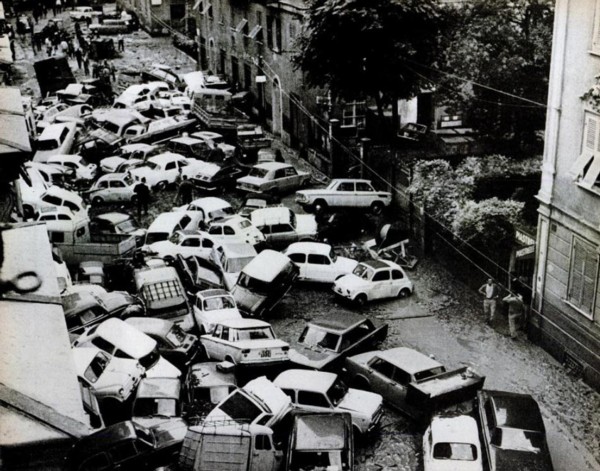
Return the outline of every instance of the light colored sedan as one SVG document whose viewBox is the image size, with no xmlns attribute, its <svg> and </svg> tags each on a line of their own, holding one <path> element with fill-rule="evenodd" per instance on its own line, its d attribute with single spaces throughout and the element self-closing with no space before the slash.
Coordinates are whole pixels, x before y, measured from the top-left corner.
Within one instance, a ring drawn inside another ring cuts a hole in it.
<svg viewBox="0 0 600 471">
<path fill-rule="evenodd" d="M 483 471 L 481 448 L 477 424 L 473 418 L 468 416 L 456 416 L 454 417 L 434 417 L 423 436 L 423 459 L 425 471 L 450 471 L 454 470 L 467 471 Z"/>
<path fill-rule="evenodd" d="M 241 315 L 231 294 L 223 289 L 209 289 L 197 292 L 193 305 L 193 315 L 200 332 L 204 334 L 212 331 L 216 323 L 232 319 L 241 319 Z"/>
<path fill-rule="evenodd" d="M 238 242 L 247 243 L 254 246 L 265 242 L 265 235 L 258 229 L 247 219 L 238 215 L 234 215 L 224 219 L 213 222 L 207 231 L 214 241 L 221 243 L 233 243 Z"/>
<path fill-rule="evenodd" d="M 289 245 L 283 253 L 289 257 L 300 269 L 299 280 L 304 281 L 327 283 L 332 283 L 340 277 L 344 275 L 349 274 L 355 269 L 358 263 L 357 261 L 345 257 L 337 256 L 334 250 L 329 244 L 314 242 L 298 242 Z"/>
<path fill-rule="evenodd" d="M 100 177 L 91 187 L 86 193 L 87 198 L 95 205 L 106 203 L 119 202 L 134 202 L 137 197 L 134 191 L 136 184 L 128 174 L 124 173 L 112 173 Z"/>
<path fill-rule="evenodd" d="M 281 194 L 288 193 L 303 187 L 309 183 L 311 177 L 308 172 L 299 171 L 290 164 L 277 162 L 266 162 L 254 166 L 250 171 L 248 175 L 237 180 L 237 188 L 240 190 L 255 193 L 262 193 Z"/>
</svg>

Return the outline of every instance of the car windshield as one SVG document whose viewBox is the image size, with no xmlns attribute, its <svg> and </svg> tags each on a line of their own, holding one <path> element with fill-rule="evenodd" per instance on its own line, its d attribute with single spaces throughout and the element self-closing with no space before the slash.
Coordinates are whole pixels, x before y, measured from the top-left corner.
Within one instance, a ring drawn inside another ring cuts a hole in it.
<svg viewBox="0 0 600 471">
<path fill-rule="evenodd" d="M 120 129 L 118 125 L 112 122 L 108 121 L 104 121 L 101 126 L 105 130 L 115 134 L 118 134 Z"/>
<path fill-rule="evenodd" d="M 339 342 L 340 335 L 323 330 L 313 326 L 307 326 L 304 330 L 299 339 L 299 343 L 309 346 L 321 347 L 322 348 L 333 351 L 337 351 L 337 346 Z"/>
<path fill-rule="evenodd" d="M 267 206 L 267 204 L 266 200 L 262 199 L 258 199 L 249 198 L 251 199 L 247 199 L 244 206 L 250 208 L 256 208 L 258 209 L 263 208 Z"/>
<path fill-rule="evenodd" d="M 267 339 L 274 339 L 275 337 L 271 328 L 269 327 L 263 327 L 257 328 L 242 329 L 234 331 L 232 340 L 235 341 L 256 340 Z"/>
<path fill-rule="evenodd" d="M 227 309 L 234 308 L 235 304 L 233 300 L 230 296 L 220 296 L 216 297 L 213 297 L 203 300 L 203 311 L 209 311 Z"/>
<path fill-rule="evenodd" d="M 336 406 L 341 402 L 347 393 L 348 389 L 344 382 L 338 378 L 329 389 L 327 392 L 327 395 L 333 405 Z"/>
<path fill-rule="evenodd" d="M 185 239 L 185 238 L 181 233 L 177 232 L 174 232 L 168 240 L 174 244 L 176 245 L 180 245 Z"/>
<path fill-rule="evenodd" d="M 133 412 L 134 417 L 162 416 L 169 417 L 177 417 L 177 403 L 176 399 L 164 398 L 142 398 L 136 400 L 134 405 Z"/>
<path fill-rule="evenodd" d="M 159 168 L 158 165 L 153 162 L 149 161 L 146 161 L 144 164 L 144 166 L 152 170 L 156 170 Z"/>
<path fill-rule="evenodd" d="M 443 460 L 473 461 L 477 459 L 477 450 L 474 445 L 466 443 L 457 443 L 441 442 L 435 444 L 433 450 L 433 455 L 434 459 Z"/>
<path fill-rule="evenodd" d="M 135 224 L 132 219 L 127 219 L 117 224 L 116 226 L 121 232 L 126 233 L 130 233 L 136 230 L 137 228 Z"/>
<path fill-rule="evenodd" d="M 238 280 L 237 284 L 241 287 L 245 288 L 259 294 L 264 294 L 266 295 L 269 291 L 271 284 L 267 282 L 251 277 L 242 271 Z"/>
<path fill-rule="evenodd" d="M 268 174 L 268 170 L 266 169 L 261 168 L 257 167 L 253 167 L 250 171 L 248 175 L 254 177 L 264 178 Z"/>
<path fill-rule="evenodd" d="M 373 277 L 374 271 L 373 269 L 363 264 L 358 264 L 352 273 L 360 278 L 364 279 L 365 280 L 369 280 Z"/>
<path fill-rule="evenodd" d="M 178 347 L 182 346 L 186 338 L 186 334 L 183 331 L 179 325 L 174 325 L 167 334 L 166 337 L 169 341 L 174 347 Z"/>
<path fill-rule="evenodd" d="M 239 222 L 239 226 L 241 229 L 245 229 L 251 226 L 251 223 L 247 220 L 245 219 Z"/>
<path fill-rule="evenodd" d="M 499 446 L 504 449 L 528 451 L 538 451 L 542 449 L 544 440 L 542 433 L 510 428 L 497 428 L 495 434 L 493 441 L 500 444 Z"/>
<path fill-rule="evenodd" d="M 258 417 L 260 416 L 263 411 L 254 403 L 244 395 L 238 391 L 234 393 L 218 407 L 225 413 L 225 414 L 240 424 L 251 423 Z"/>
<path fill-rule="evenodd" d="M 106 368 L 109 362 L 109 358 L 107 354 L 100 352 L 95 356 L 90 364 L 84 373 L 84 378 L 91 383 L 95 383 L 102 374 Z"/>
<path fill-rule="evenodd" d="M 230 273 L 238 273 L 254 258 L 251 256 L 249 257 L 243 257 L 233 258 L 227 259 L 224 268 L 225 272 Z M 224 255 L 222 258 L 222 264 L 223 262 Z"/>
<path fill-rule="evenodd" d="M 167 232 L 151 232 L 153 233 L 148 233 L 146 239 L 146 244 L 149 245 L 155 242 L 164 241 L 162 240 L 167 240 L 167 239 L 169 235 Z"/>
<path fill-rule="evenodd" d="M 46 139 L 42 140 L 38 140 L 37 143 L 37 150 L 41 150 L 44 151 L 58 149 L 59 145 L 58 141 L 53 139 Z"/>
<path fill-rule="evenodd" d="M 147 369 L 149 369 L 153 367 L 159 360 L 160 359 L 160 355 L 156 347 L 155 349 L 146 355 L 139 359 L 139 361 L 140 365 Z"/>
</svg>

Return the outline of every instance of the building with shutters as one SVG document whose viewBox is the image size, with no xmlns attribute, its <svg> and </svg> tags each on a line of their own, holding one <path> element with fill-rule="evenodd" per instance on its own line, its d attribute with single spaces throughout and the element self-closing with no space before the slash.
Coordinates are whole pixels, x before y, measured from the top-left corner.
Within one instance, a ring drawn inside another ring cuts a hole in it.
<svg viewBox="0 0 600 471">
<path fill-rule="evenodd" d="M 122 8 L 129 11 L 134 11 L 138 16 L 141 26 L 151 34 L 167 34 L 171 29 L 178 30 L 183 30 L 187 9 L 186 0 L 117 0 L 117 4 Z"/>
<path fill-rule="evenodd" d="M 595 101 L 597 77 L 600 72 L 600 0 L 589 0 L 578 2 L 558 0 L 556 6 L 542 179 L 541 189 L 537 197 L 540 203 L 536 253 L 536 271 L 534 279 L 534 295 L 529 324 L 531 338 L 539 343 L 575 373 L 581 376 L 596 389 L 600 389 L 600 298 L 599 294 L 600 214 L 600 93 Z"/>
</svg>

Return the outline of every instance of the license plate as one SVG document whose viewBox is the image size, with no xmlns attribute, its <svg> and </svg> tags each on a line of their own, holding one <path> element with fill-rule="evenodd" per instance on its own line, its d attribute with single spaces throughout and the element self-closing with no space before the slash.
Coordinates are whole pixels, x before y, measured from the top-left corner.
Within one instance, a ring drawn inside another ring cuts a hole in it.
<svg viewBox="0 0 600 471">
<path fill-rule="evenodd" d="M 260 352 L 259 355 L 262 358 L 266 358 L 271 357 L 271 351 L 269 350 L 264 350 Z"/>
</svg>

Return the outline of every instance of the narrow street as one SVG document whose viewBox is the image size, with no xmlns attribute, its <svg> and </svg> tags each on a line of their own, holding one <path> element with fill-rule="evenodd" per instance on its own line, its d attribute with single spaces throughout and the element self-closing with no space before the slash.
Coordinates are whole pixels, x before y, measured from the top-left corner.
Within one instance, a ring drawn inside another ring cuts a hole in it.
<svg viewBox="0 0 600 471">
<path fill-rule="evenodd" d="M 556 471 L 573 471 L 600 470 L 600 396 L 581 381 L 568 375 L 565 369 L 547 353 L 527 340 L 523 331 L 515 341 L 507 336 L 507 319 L 501 315 L 492 326 L 485 325 L 480 298 L 433 259 L 424 259 L 408 274 L 415 285 L 415 292 L 410 298 L 369 304 L 361 313 L 389 323 L 389 335 L 382 348 L 406 346 L 433 356 L 450 369 L 466 365 L 486 376 L 485 388 L 531 394 L 540 404 L 547 429 L 549 446 Z M 388 408 L 375 440 L 367 440 L 356 452 L 357 470 L 422 470 L 422 436 L 405 418 Z M 352 312 L 359 308 L 338 304 L 330 289 L 306 285 L 295 286 L 285 298 L 269 321 L 278 335 L 286 341 L 298 339 L 305 320 L 326 317 L 333 312 Z M 169 37 L 152 38 L 141 30 L 127 36 L 124 55 L 113 61 L 118 70 L 145 63 L 160 62 L 173 66 L 179 73 L 195 70 L 195 63 L 172 45 Z M 42 58 L 43 54 L 34 55 L 28 38 L 25 42 L 18 41 L 16 53 L 17 67 L 27 79 L 19 85 L 24 94 L 39 94 L 32 63 Z M 147 226 L 156 215 L 174 207 L 175 192 L 164 192 L 141 223 Z M 279 142 L 274 145 L 281 149 L 285 159 L 306 170 L 312 170 L 305 162 L 298 160 L 297 153 Z M 292 194 L 284 199 L 285 205 L 300 213 Z M 69 60 L 76 77 L 82 78 L 75 61 Z M 237 201 L 237 195 L 224 195 L 225 200 Z M 366 234 L 364 239 L 372 238 L 374 234 Z"/>
</svg>

